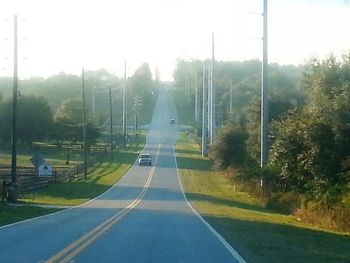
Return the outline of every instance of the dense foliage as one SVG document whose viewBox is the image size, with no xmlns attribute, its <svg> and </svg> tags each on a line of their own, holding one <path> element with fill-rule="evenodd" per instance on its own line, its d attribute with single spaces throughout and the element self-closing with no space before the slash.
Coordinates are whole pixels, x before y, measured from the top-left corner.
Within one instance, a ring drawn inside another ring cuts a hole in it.
<svg viewBox="0 0 350 263">
<path fill-rule="evenodd" d="M 52 115 L 52 111 L 47 101 L 43 97 L 25 96 L 20 96 L 18 100 L 17 125 L 17 135 L 20 143 L 30 145 L 33 140 L 42 140 L 49 137 L 49 134 L 53 127 Z M 10 99 L 0 103 L 0 139 L 2 143 L 10 142 L 11 137 L 12 111 L 12 100 Z"/>
<path fill-rule="evenodd" d="M 303 68 L 273 65 L 269 65 L 269 93 L 270 155 L 267 165 L 262 170 L 259 166 L 260 156 L 260 88 L 261 84 L 260 65 L 259 61 L 237 62 L 215 62 L 215 85 L 218 133 L 215 142 L 210 148 L 209 156 L 219 168 L 240 168 L 240 179 L 258 184 L 262 178 L 266 192 L 299 194 L 307 202 L 312 200 L 328 207 L 340 203 L 348 190 L 350 161 L 350 53 L 339 59 L 331 55 L 326 60 L 313 59 Z M 201 92 L 202 82 L 195 84 L 188 71 L 203 76 L 201 68 L 203 61 L 179 61 L 177 69 L 174 74 L 177 90 L 190 91 L 194 97 L 194 90 L 191 85 L 198 85 L 197 89 Z M 194 98 L 188 103 L 193 112 Z M 200 123 L 196 124 L 193 118 L 194 125 L 200 128 Z"/>
<path fill-rule="evenodd" d="M 348 171 L 350 167 L 349 159 L 350 153 L 349 143 L 350 135 L 349 87 L 350 81 L 350 63 L 349 56 L 344 56 L 339 62 L 333 55 L 322 61 L 315 59 L 309 63 L 302 82 L 307 94 L 307 103 L 303 109 L 289 113 L 279 122 L 274 123 L 273 133 L 275 140 L 272 146 L 269 165 L 275 169 L 279 180 L 284 181 L 287 189 L 305 194 L 307 199 L 315 200 L 328 205 L 340 202 L 347 190 L 347 184 L 350 180 Z"/>
<path fill-rule="evenodd" d="M 218 168 L 226 168 L 231 166 L 238 167 L 242 167 L 246 165 L 247 159 L 246 161 L 247 151 L 245 143 L 248 135 L 246 130 L 243 125 L 237 124 L 231 121 L 225 127 L 218 135 L 215 143 L 211 148 L 209 157 L 213 160 Z"/>
</svg>

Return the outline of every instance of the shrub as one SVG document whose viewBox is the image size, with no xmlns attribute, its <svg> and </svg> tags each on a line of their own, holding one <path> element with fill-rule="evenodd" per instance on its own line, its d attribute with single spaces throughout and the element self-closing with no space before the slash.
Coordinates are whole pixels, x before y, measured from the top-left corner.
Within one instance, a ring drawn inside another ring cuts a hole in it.
<svg viewBox="0 0 350 263">
<path fill-rule="evenodd" d="M 248 135 L 245 128 L 234 122 L 230 122 L 219 132 L 215 141 L 209 152 L 209 158 L 214 161 L 216 168 L 225 169 L 229 167 L 236 168 L 244 167 L 247 159 L 247 155 L 245 142 Z"/>
<path fill-rule="evenodd" d="M 296 210 L 294 214 L 303 221 L 307 222 L 319 227 L 326 228 L 339 231 L 350 232 L 350 208 L 343 205 L 339 205 L 331 208 L 322 206 L 321 204 L 313 202 L 309 202 L 307 206 L 308 207 L 304 206 Z"/>
<path fill-rule="evenodd" d="M 299 196 L 296 194 L 292 192 L 289 192 L 285 193 L 272 193 L 268 199 L 266 203 L 266 207 L 269 208 L 285 213 L 293 213 L 299 206 Z"/>
</svg>

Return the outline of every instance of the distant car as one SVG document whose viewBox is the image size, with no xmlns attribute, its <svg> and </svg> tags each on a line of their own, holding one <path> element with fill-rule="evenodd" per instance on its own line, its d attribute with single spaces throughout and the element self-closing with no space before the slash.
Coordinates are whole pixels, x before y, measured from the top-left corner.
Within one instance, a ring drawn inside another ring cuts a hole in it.
<svg viewBox="0 0 350 263">
<path fill-rule="evenodd" d="M 173 119 L 170 119 L 170 124 L 175 124 L 175 122 L 176 124 L 175 119 L 171 118 Z"/>
<path fill-rule="evenodd" d="M 152 156 L 149 154 L 143 153 L 145 154 L 141 154 L 138 160 L 139 166 L 143 165 L 147 165 L 151 166 L 152 164 Z"/>
</svg>

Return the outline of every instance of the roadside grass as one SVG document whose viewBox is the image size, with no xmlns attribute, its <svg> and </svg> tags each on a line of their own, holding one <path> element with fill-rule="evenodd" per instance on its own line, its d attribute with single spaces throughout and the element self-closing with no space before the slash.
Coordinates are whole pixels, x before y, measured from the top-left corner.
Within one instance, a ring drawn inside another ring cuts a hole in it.
<svg viewBox="0 0 350 263">
<path fill-rule="evenodd" d="M 23 205 L 19 206 L 5 205 L 0 205 L 0 225 L 3 225 L 57 211 L 60 209 L 43 208 L 33 206 L 33 204 L 60 206 L 72 206 L 81 204 L 103 193 L 116 183 L 127 171 L 131 167 L 145 143 L 145 132 L 132 141 L 127 149 L 121 149 L 115 154 L 114 161 L 104 161 L 97 163 L 89 169 L 87 180 L 81 179 L 76 179 L 62 183 L 50 184 L 47 188 L 39 189 L 29 192 L 22 193 L 19 200 Z"/>
<path fill-rule="evenodd" d="M 69 167 L 71 166 L 78 165 L 81 161 L 79 160 L 80 158 L 79 154 L 73 154 L 70 161 L 70 164 L 68 165 L 65 164 L 66 160 L 65 156 L 63 154 L 57 153 L 45 153 L 41 155 L 49 165 L 50 164 L 54 166 L 65 166 Z M 34 167 L 31 161 L 32 155 L 30 154 L 21 154 L 21 153 L 17 155 L 17 163 L 19 167 Z M 11 154 L 9 153 L 0 153 L 0 166 L 11 166 Z"/>
<path fill-rule="evenodd" d="M 283 214 L 265 208 L 262 201 L 251 196 L 247 193 L 237 191 L 237 187 L 233 183 L 231 178 L 222 172 L 211 171 L 211 162 L 206 158 L 201 156 L 199 147 L 189 135 L 181 134 L 176 145 L 176 153 L 182 181 L 186 195 L 194 207 L 240 254 L 248 262 L 315 262 L 350 263 L 350 234 L 327 231 L 299 221 L 295 216 Z"/>
<path fill-rule="evenodd" d="M 17 222 L 32 218 L 59 211 L 61 209 L 49 208 L 45 208 L 29 206 L 15 206 L 11 205 L 3 204 L 0 203 L 0 226 L 6 225 Z"/>
<path fill-rule="evenodd" d="M 102 193 L 108 189 L 120 179 L 128 169 L 131 166 L 127 164 L 120 164 L 117 160 L 113 162 L 100 162 L 90 169 L 89 168 L 87 179 L 72 180 L 64 183 L 51 184 L 46 188 L 41 189 L 31 192 L 24 193 L 20 199 L 21 202 L 40 204 L 64 206 L 72 206 L 81 204 Z"/>
<path fill-rule="evenodd" d="M 109 161 L 105 161 L 97 163 L 88 170 L 88 175 L 85 181 L 82 176 L 78 177 L 81 179 L 76 179 L 63 183 L 52 184 L 47 188 L 41 189 L 31 193 L 24 194 L 20 201 L 31 203 L 39 204 L 67 206 L 79 205 L 99 195 L 107 190 L 121 178 L 133 164 L 144 145 L 145 140 L 145 136 L 139 136 L 128 149 L 121 149 L 115 153 L 114 160 L 113 162 Z"/>
</svg>

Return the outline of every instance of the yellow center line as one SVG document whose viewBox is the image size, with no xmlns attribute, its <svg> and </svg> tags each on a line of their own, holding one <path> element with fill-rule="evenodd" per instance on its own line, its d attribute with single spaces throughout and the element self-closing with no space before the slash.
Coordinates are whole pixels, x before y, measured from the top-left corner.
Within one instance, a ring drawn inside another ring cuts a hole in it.
<svg viewBox="0 0 350 263">
<path fill-rule="evenodd" d="M 82 237 L 75 241 L 55 255 L 49 259 L 44 262 L 51 263 L 56 262 L 65 263 L 70 261 L 81 252 L 91 244 L 99 237 L 104 233 L 113 225 L 118 222 L 121 218 L 134 208 L 141 202 L 145 195 L 149 187 L 153 177 L 155 170 L 155 166 L 153 166 L 150 171 L 146 182 L 142 190 L 137 198 L 126 207 L 120 211 L 115 215 L 93 229 Z M 156 155 L 157 159 L 160 151 L 160 145 L 158 145 L 158 150 Z"/>
</svg>

